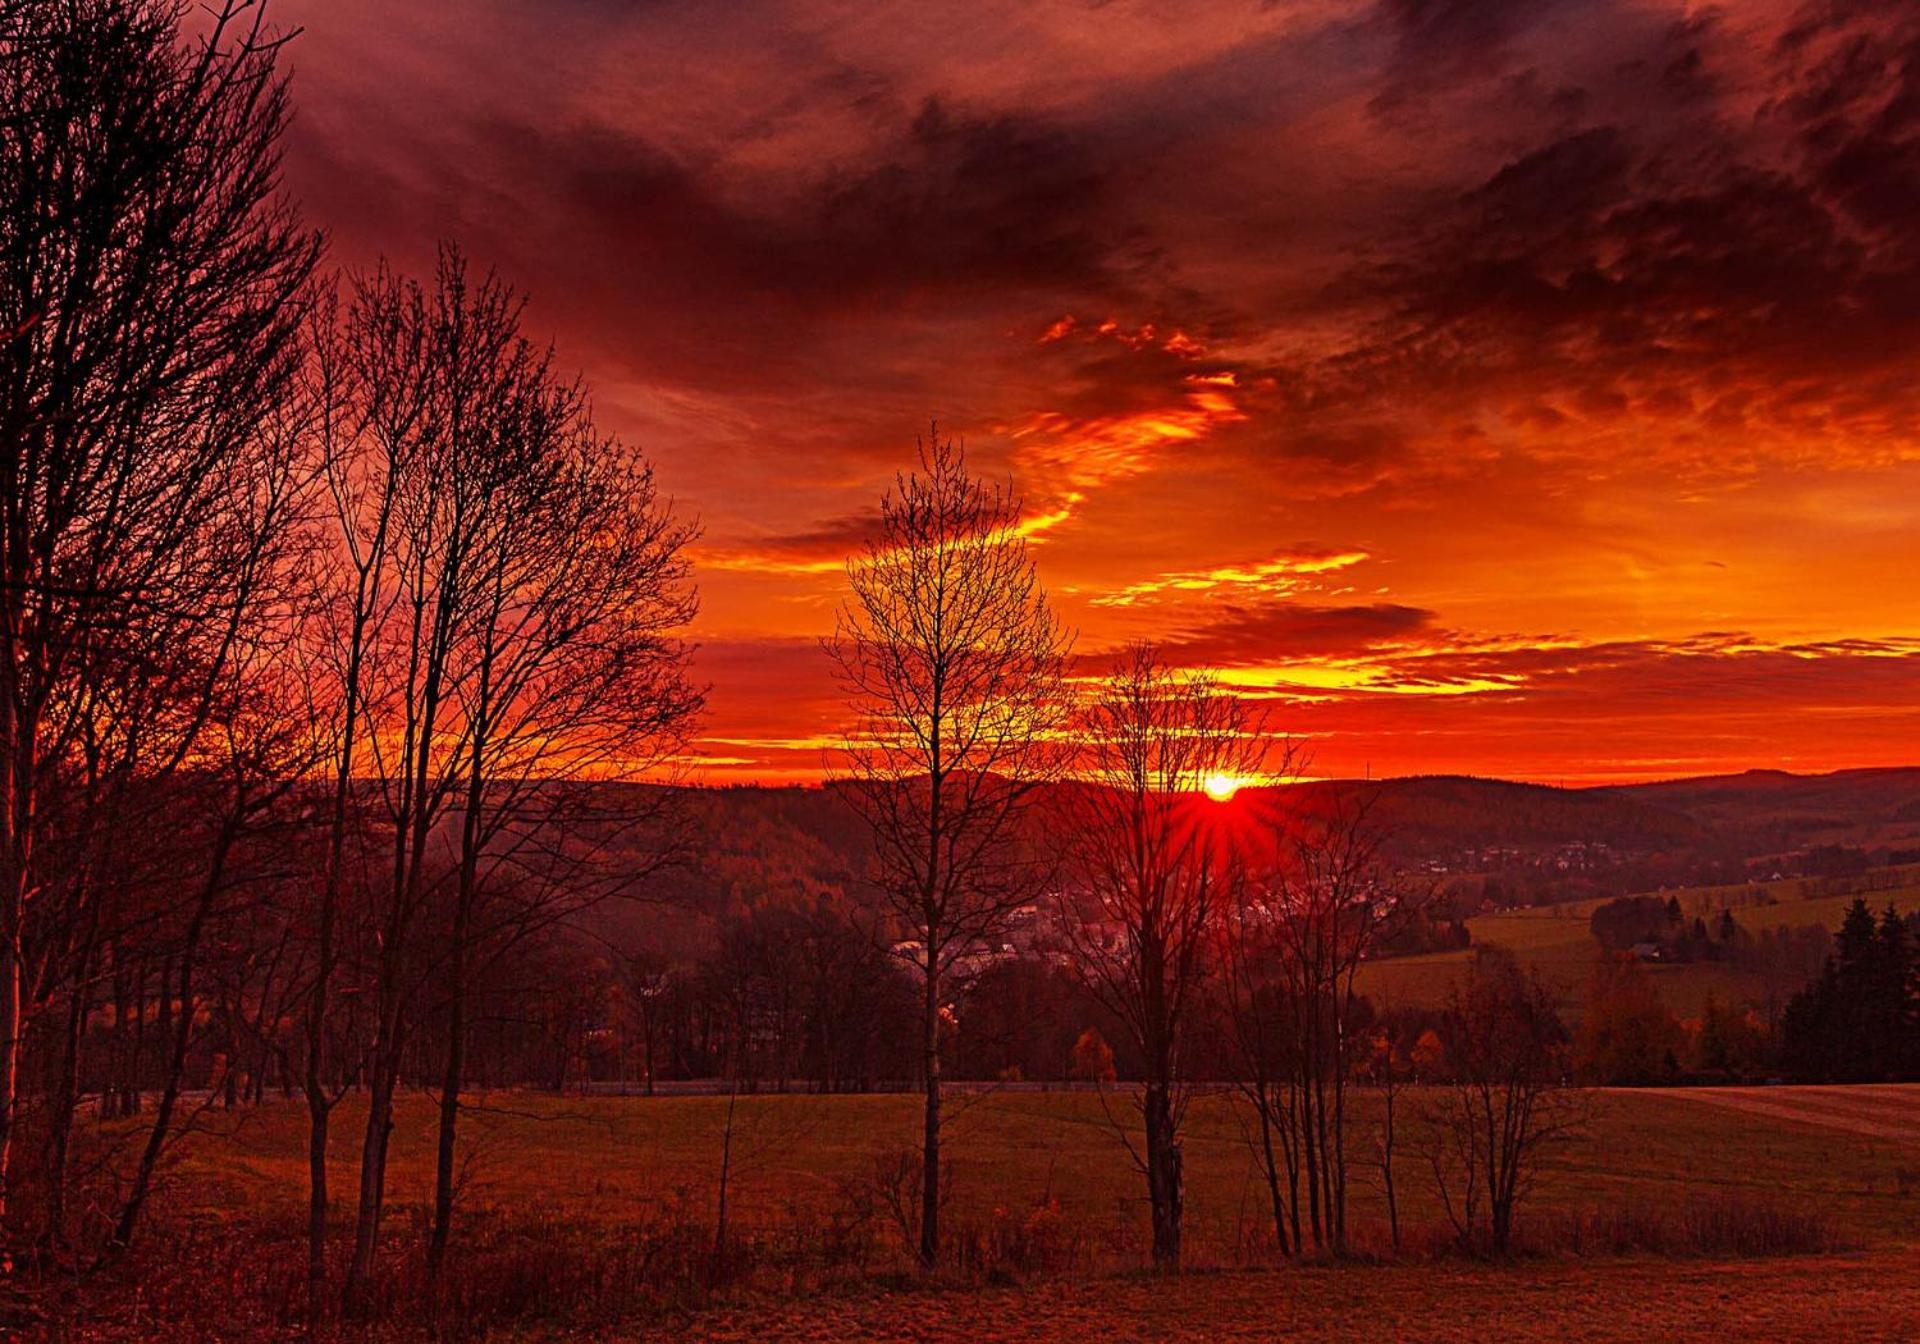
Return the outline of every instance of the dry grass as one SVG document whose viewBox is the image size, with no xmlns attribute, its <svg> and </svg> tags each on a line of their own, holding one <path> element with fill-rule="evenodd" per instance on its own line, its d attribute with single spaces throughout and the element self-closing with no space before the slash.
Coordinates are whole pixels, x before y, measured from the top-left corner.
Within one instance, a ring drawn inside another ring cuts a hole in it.
<svg viewBox="0 0 1920 1344">
<path fill-rule="evenodd" d="M 912 1283 L 903 1243 L 873 1182 L 886 1154 L 911 1143 L 918 1118 L 912 1096 L 743 1098 L 734 1139 L 733 1227 L 724 1258 L 713 1258 L 713 1209 L 725 1099 L 495 1097 L 467 1122 L 473 1148 L 452 1276 L 430 1309 L 418 1242 L 431 1171 L 432 1112 L 424 1098 L 409 1098 L 396 1128 L 386 1286 L 387 1335 L 448 1338 L 617 1337 L 668 1320 L 697 1320 L 704 1334 L 745 1299 L 774 1334 L 808 1325 L 785 1301 L 825 1295 L 827 1321 L 898 1310 L 903 1321 L 950 1309 L 964 1320 L 994 1282 L 1027 1284 L 1020 1311 L 1089 1310 L 1108 1284 L 1123 1299 L 1146 1256 L 1143 1187 L 1093 1095 L 1008 1093 L 967 1102 L 949 1130 L 954 1172 L 949 1280 L 966 1287 L 928 1301 L 917 1291 L 871 1307 L 876 1283 Z M 1841 1244 L 1875 1247 L 1920 1239 L 1920 1136 L 1898 1123 L 1920 1111 L 1920 1088 L 1728 1089 L 1716 1105 L 1707 1093 L 1599 1093 L 1587 1137 L 1555 1153 L 1520 1227 L 1534 1260 L 1520 1267 L 1421 1266 L 1240 1274 L 1269 1264 L 1258 1184 L 1227 1100 L 1204 1098 L 1193 1109 L 1187 1137 L 1189 1262 L 1223 1288 L 1192 1303 L 1221 1311 L 1224 1330 L 1261 1295 L 1328 1304 L 1379 1292 L 1354 1310 L 1388 1310 L 1480 1284 L 1523 1295 L 1564 1256 L 1775 1257 Z M 276 1338 L 296 1329 L 304 1184 L 302 1112 L 274 1104 L 257 1113 L 218 1117 L 182 1149 L 159 1205 L 167 1212 L 126 1271 L 47 1298 L 41 1337 L 70 1339 Z M 1411 1139 L 1397 1177 L 1410 1247 L 1438 1248 L 1441 1216 Z M 1363 1252 L 1384 1252 L 1384 1206 L 1364 1169 L 1355 1171 L 1352 1220 Z M 350 1188 L 356 1113 L 344 1109 L 337 1127 L 336 1188 Z M 1662 1285 L 1692 1283 L 1694 1270 L 1664 1263 L 1649 1271 Z M 1832 1127 L 1834 1117 L 1883 1126 L 1885 1134 Z M 1356 1132 L 1365 1134 L 1373 1099 L 1361 1098 Z M 1597 1266 L 1594 1283 L 1625 1285 Z"/>
<path fill-rule="evenodd" d="M 1629 1260 L 1595 1265 L 1536 1263 L 1518 1267 L 1469 1264 L 1321 1268 L 1187 1276 L 1171 1281 L 1139 1277 L 1117 1280 L 1054 1282 L 1026 1289 L 953 1293 L 899 1292 L 719 1311 L 700 1320 L 698 1337 L 715 1341 L 1023 1341 L 1027 1340 L 1240 1341 L 1422 1340 L 1438 1344 L 1475 1344 L 1494 1339 L 1605 1341 L 1739 1339 L 1753 1341 L 1911 1340 L 1920 1337 L 1920 1288 L 1909 1252 L 1731 1264 Z"/>
<path fill-rule="evenodd" d="M 1474 944 L 1507 947 L 1526 965 L 1538 971 L 1569 1019 L 1579 1016 L 1599 948 L 1588 927 L 1596 900 L 1477 916 L 1468 921 Z M 1855 896 L 1806 896 L 1809 879 L 1784 879 L 1779 882 L 1732 888 L 1698 888 L 1679 894 L 1689 917 L 1701 913 L 1711 924 L 1721 908 L 1732 905 L 1736 918 L 1748 932 L 1815 925 L 1835 930 Z M 1377 1002 L 1403 1006 L 1438 1006 L 1473 955 L 1468 949 L 1390 958 L 1363 967 L 1358 988 Z M 1709 995 L 1724 1005 L 1758 998 L 1766 992 L 1764 978 L 1717 962 L 1647 966 L 1661 997 L 1681 1017 L 1697 1016 Z M 1905 913 L 1920 908 L 1920 884 L 1863 893 L 1876 913 L 1890 903 Z M 1773 904 L 1745 904 L 1756 890 L 1771 897 Z"/>
</svg>

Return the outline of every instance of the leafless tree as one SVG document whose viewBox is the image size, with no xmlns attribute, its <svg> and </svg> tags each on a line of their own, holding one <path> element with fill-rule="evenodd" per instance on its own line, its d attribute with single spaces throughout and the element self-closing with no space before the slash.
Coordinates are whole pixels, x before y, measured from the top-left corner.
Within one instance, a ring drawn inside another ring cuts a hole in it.
<svg viewBox="0 0 1920 1344">
<path fill-rule="evenodd" d="M 856 717 L 841 754 L 840 774 L 874 834 L 877 884 L 914 945 L 912 957 L 922 979 L 925 1102 L 923 1132 L 924 1199 L 919 1244 L 920 1261 L 931 1268 L 939 1250 L 941 1089 L 940 1037 L 947 978 L 961 957 L 980 946 L 1018 906 L 1032 898 L 1042 876 L 1019 832 L 1036 787 L 1058 775 L 1065 761 L 1056 736 L 1063 714 L 1063 663 L 1070 639 L 1047 601 L 1020 525 L 1020 503 L 1009 490 L 970 475 L 962 450 L 936 430 L 920 446 L 920 469 L 901 477 L 882 503 L 879 532 L 847 566 L 851 592 L 828 647 Z"/>
<path fill-rule="evenodd" d="M 1139 1105 L 1144 1133 L 1143 1150 L 1127 1145 L 1147 1181 L 1152 1218 L 1154 1262 L 1163 1269 L 1179 1268 L 1183 1206 L 1181 1128 L 1190 1094 L 1184 1062 L 1189 1034 L 1210 967 L 1215 924 L 1234 860 L 1235 805 L 1212 802 L 1204 791 L 1219 780 L 1247 781 L 1264 770 L 1270 750 L 1256 713 L 1208 677 L 1169 669 L 1147 643 L 1121 653 L 1091 704 L 1074 723 L 1081 754 L 1077 783 L 1064 793 L 1062 826 L 1071 856 L 1060 914 L 1061 933 L 1086 988 L 1127 1027 L 1144 1069 Z"/>
<path fill-rule="evenodd" d="M 304 1014 L 303 1096 L 308 1110 L 308 1321 L 320 1320 L 327 1286 L 326 1238 L 330 1201 L 327 1160 L 332 1113 L 351 1076 L 339 1048 L 352 1029 L 341 1017 L 335 993 L 345 937 L 342 922 L 351 868 L 362 857 L 363 817 L 371 805 L 359 783 L 366 772 L 364 740 L 386 708 L 387 694 L 375 677 L 380 633 L 393 601 L 390 578 L 399 497 L 416 452 L 419 428 L 428 414 L 424 315 L 382 277 L 358 283 L 344 313 L 335 287 L 325 291 L 310 324 L 308 379 L 316 414 L 316 450 L 328 493 L 330 542 L 316 584 L 319 612 L 309 628 L 309 709 L 328 767 L 326 858 L 307 921 L 312 942 Z"/>
<path fill-rule="evenodd" d="M 268 676 L 235 677 L 232 698 L 218 710 L 204 746 L 204 772 L 191 799 L 201 805 L 208 852 L 203 869 L 195 875 L 172 957 L 176 981 L 170 988 L 162 975 L 162 994 L 173 994 L 177 1008 L 158 1100 L 128 1190 L 117 1215 L 109 1246 L 117 1251 L 130 1245 L 152 1189 L 159 1160 L 173 1138 L 189 1048 L 202 1017 L 196 979 L 218 922 L 233 922 L 249 928 L 258 923 L 261 888 L 285 876 L 290 850 L 266 823 L 288 803 L 312 763 L 310 739 L 297 716 L 286 713 L 288 699 Z M 236 1063 L 229 1049 L 222 1084 L 234 1084 Z"/>
<path fill-rule="evenodd" d="M 670 797 L 662 791 L 610 790 L 608 785 L 662 769 L 680 753 L 703 698 L 687 679 L 681 633 L 696 609 L 683 550 L 692 532 L 657 495 L 651 471 L 636 453 L 595 431 L 581 386 L 555 377 L 550 359 L 516 338 L 468 472 L 473 535 L 465 562 L 476 596 L 455 626 L 463 663 L 454 712 L 465 736 L 465 794 L 459 809 L 446 993 L 448 1024 L 430 1266 L 437 1268 L 445 1251 L 452 1212 L 455 1137 L 464 1072 L 469 976 L 473 963 L 636 883 L 674 857 Z"/>
<path fill-rule="evenodd" d="M 1403 1092 L 1412 1081 L 1413 1061 L 1396 1040 L 1389 1026 L 1383 1025 L 1374 1029 L 1369 1038 L 1364 1074 L 1377 1090 L 1381 1105 L 1381 1119 L 1375 1138 L 1375 1164 L 1383 1197 L 1387 1206 L 1390 1242 L 1396 1252 L 1401 1248 L 1402 1240 L 1395 1166 L 1399 1137 L 1399 1123 Z"/>
<path fill-rule="evenodd" d="M 1298 1196 L 1304 1183 L 1308 1214 L 1304 1229 L 1317 1249 L 1345 1250 L 1348 1164 L 1347 1100 L 1363 1043 L 1354 978 L 1383 935 L 1420 904 L 1424 889 L 1393 872 L 1380 853 L 1384 832 L 1371 816 L 1370 795 L 1335 786 L 1273 810 L 1264 866 L 1257 863 L 1237 888 L 1232 912 L 1222 923 L 1224 993 L 1240 1088 L 1255 1113 L 1254 1152 L 1266 1175 L 1278 1242 L 1283 1250 L 1304 1250 Z"/>
<path fill-rule="evenodd" d="M 5 1208 L 36 907 L 61 896 L 37 852 L 46 830 L 45 794 L 71 760 L 82 731 L 88 679 L 136 642 L 145 649 L 193 648 L 187 705 L 170 751 L 148 760 L 161 773 L 189 758 L 243 631 L 262 538 L 242 515 L 269 464 L 263 426 L 291 396 L 303 294 L 320 250 L 279 190 L 279 144 L 287 113 L 286 88 L 260 4 L 225 0 L 197 24 L 197 42 L 181 39 L 182 2 L 72 0 L 10 5 L 0 29 L 0 521 L 0 1173 L 0 1209 Z M 147 644 L 154 631 L 128 632 L 162 618 L 177 646 Z"/>
<path fill-rule="evenodd" d="M 626 1008 L 630 1027 L 640 1038 L 644 1096 L 655 1096 L 657 1072 L 657 1051 L 662 1025 L 662 1010 L 676 986 L 676 969 L 661 955 L 648 949 L 626 954 L 622 959 L 621 1001 Z M 623 1084 L 628 1074 L 623 1069 Z"/>
<path fill-rule="evenodd" d="M 1503 948 L 1478 949 L 1464 979 L 1451 993 L 1443 1027 L 1444 1068 L 1452 1080 L 1428 1107 L 1429 1159 L 1443 1205 L 1463 1244 L 1504 1254 L 1511 1248 L 1515 1211 L 1533 1185 L 1545 1152 L 1574 1135 L 1585 1121 L 1584 1096 L 1571 1085 L 1568 1038 L 1546 986 Z"/>
<path fill-rule="evenodd" d="M 677 755 L 701 697 L 686 679 L 679 634 L 694 610 L 682 549 L 691 532 L 658 497 L 645 461 L 594 430 L 585 393 L 519 332 L 521 300 L 492 274 L 473 280 L 459 252 L 445 248 L 431 288 L 381 269 L 356 280 L 348 310 L 314 340 L 317 401 L 330 408 L 323 448 L 337 529 L 333 619 L 323 628 L 338 686 L 332 725 L 333 831 L 307 1025 L 312 1187 L 309 1259 L 316 1310 L 324 1278 L 325 1176 L 318 1158 L 338 1083 L 328 1081 L 328 1015 L 342 897 L 349 868 L 384 872 L 367 886 L 370 1028 L 364 1071 L 369 1092 L 354 1247 L 342 1299 L 350 1311 L 364 1307 L 378 1244 L 393 1107 L 414 1021 L 437 1006 L 447 1023 L 431 1266 L 438 1268 L 450 1229 L 472 973 L 517 943 L 631 881 L 649 865 L 615 841 L 661 810 L 664 792 L 616 791 L 615 785 Z"/>
</svg>

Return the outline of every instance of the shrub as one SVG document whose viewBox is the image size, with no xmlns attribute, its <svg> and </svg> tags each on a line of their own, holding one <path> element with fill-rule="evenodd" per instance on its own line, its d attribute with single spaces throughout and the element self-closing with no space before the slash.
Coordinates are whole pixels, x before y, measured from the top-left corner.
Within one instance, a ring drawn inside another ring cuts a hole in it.
<svg viewBox="0 0 1920 1344">
<path fill-rule="evenodd" d="M 1527 1253 L 1581 1256 L 1642 1255 L 1744 1258 L 1824 1253 L 1844 1248 L 1847 1242 L 1828 1219 L 1814 1211 L 1740 1195 L 1696 1195 L 1680 1205 L 1657 1205 L 1633 1201 L 1573 1211 L 1546 1213 L 1529 1219 L 1517 1243 Z"/>
</svg>

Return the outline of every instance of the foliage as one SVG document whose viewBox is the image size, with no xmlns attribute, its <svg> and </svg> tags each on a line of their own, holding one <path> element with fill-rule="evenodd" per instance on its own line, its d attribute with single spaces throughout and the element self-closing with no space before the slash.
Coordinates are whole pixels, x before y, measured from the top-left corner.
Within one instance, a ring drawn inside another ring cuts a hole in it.
<svg viewBox="0 0 1920 1344">
<path fill-rule="evenodd" d="M 1597 961 L 1588 994 L 1586 1008 L 1574 1040 L 1573 1070 L 1583 1082 L 1606 1085 L 1646 1085 L 1671 1081 L 1678 1072 L 1683 1033 L 1678 1019 L 1660 999 L 1646 970 L 1629 954 L 1611 954 Z"/>
<path fill-rule="evenodd" d="M 1863 897 L 1850 906 L 1822 975 L 1788 1004 L 1781 1023 L 1781 1046 L 1784 1065 L 1797 1078 L 1824 1081 L 1880 1081 L 1913 1077 L 1920 1072 L 1920 967 L 1909 926 L 1890 905 L 1877 922 Z"/>
</svg>

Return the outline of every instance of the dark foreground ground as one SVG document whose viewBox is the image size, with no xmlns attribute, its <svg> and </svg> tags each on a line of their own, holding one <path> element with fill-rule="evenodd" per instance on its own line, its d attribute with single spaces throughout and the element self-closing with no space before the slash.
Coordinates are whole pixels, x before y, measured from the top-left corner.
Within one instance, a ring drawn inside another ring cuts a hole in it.
<svg viewBox="0 0 1920 1344">
<path fill-rule="evenodd" d="M 1730 1263 L 1627 1261 L 1590 1265 L 1354 1267 L 1188 1275 L 1172 1282 L 1143 1277 L 1051 1283 L 1028 1288 L 886 1293 L 709 1313 L 678 1337 L 730 1341 L 1020 1341 L 1049 1339 L 1110 1341 L 1426 1341 L 1553 1340 L 1920 1341 L 1920 1250 L 1905 1248 L 1862 1254 Z"/>
</svg>

